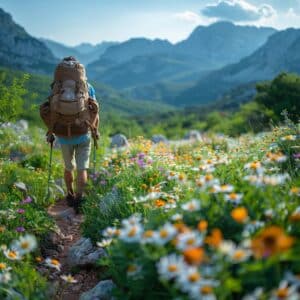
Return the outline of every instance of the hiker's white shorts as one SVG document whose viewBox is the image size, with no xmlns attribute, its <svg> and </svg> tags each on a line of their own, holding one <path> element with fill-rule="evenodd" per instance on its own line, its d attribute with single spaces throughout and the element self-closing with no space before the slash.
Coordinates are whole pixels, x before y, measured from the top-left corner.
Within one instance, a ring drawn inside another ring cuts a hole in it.
<svg viewBox="0 0 300 300">
<path fill-rule="evenodd" d="M 74 145 L 62 144 L 61 146 L 62 154 L 65 165 L 65 169 L 69 171 L 73 171 L 76 167 L 77 170 L 85 170 L 89 168 L 89 161 L 91 149 L 91 141 L 90 137 L 87 141 L 79 144 Z"/>
</svg>

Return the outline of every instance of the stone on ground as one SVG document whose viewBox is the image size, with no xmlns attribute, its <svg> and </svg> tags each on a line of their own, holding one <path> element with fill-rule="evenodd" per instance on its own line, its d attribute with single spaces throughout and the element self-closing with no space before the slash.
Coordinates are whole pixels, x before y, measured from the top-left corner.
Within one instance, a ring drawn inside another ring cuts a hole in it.
<svg viewBox="0 0 300 300">
<path fill-rule="evenodd" d="M 129 145 L 128 141 L 125 135 L 121 134 L 118 134 L 114 135 L 111 139 L 111 148 L 115 148 L 126 147 Z"/>
<path fill-rule="evenodd" d="M 79 300 L 111 300 L 115 299 L 112 296 L 112 291 L 115 286 L 113 282 L 110 280 L 103 280 L 105 281 L 100 281 L 95 287 L 90 290 L 86 292 L 81 295 Z"/>
</svg>

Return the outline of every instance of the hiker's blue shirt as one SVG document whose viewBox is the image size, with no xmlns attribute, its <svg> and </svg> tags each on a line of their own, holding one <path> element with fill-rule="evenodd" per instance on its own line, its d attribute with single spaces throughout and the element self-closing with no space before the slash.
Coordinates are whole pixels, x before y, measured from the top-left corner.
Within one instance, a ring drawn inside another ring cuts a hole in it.
<svg viewBox="0 0 300 300">
<path fill-rule="evenodd" d="M 80 144 L 86 142 L 90 139 L 90 133 L 86 133 L 88 134 L 81 135 L 74 137 L 66 138 L 68 137 L 57 137 L 58 140 L 60 144 L 69 145 L 75 145 Z M 91 84 L 87 83 L 88 84 L 88 88 L 89 96 L 90 97 L 95 100 L 96 100 L 96 95 L 94 87 Z"/>
</svg>

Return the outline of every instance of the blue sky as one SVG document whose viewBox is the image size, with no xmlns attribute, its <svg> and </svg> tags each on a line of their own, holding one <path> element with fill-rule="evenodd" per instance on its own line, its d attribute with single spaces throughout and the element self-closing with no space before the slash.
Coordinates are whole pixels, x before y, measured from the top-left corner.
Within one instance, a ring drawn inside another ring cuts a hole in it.
<svg viewBox="0 0 300 300">
<path fill-rule="evenodd" d="M 270 26 L 280 29 L 291 27 L 300 27 L 300 0 L 165 0 L 32 0 L 0 0 L 0 7 L 11 14 L 16 22 L 23 26 L 32 36 L 49 38 L 70 45 L 74 45 L 83 42 L 97 43 L 104 40 L 113 41 L 123 41 L 133 37 L 163 38 L 175 42 L 186 38 L 197 25 L 207 25 L 218 20 L 229 20 L 239 24 L 252 24 L 258 26 Z"/>
</svg>

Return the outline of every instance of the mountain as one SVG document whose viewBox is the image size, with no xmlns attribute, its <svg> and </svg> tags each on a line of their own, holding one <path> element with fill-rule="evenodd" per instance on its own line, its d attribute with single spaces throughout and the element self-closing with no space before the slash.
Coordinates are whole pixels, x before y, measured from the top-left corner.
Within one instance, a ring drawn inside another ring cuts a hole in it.
<svg viewBox="0 0 300 300">
<path fill-rule="evenodd" d="M 56 59 L 48 48 L 39 40 L 31 36 L 20 26 L 15 23 L 10 15 L 0 8 L 0 66 L 18 69 L 26 71 L 33 71 L 39 73 L 47 73 L 53 70 L 54 64 L 56 63 Z"/>
<path fill-rule="evenodd" d="M 238 60 L 249 55 L 267 41 L 268 37 L 272 35 L 276 30 L 272 28 L 249 26 L 239 26 L 229 22 L 221 21 L 208 26 L 198 26 L 186 40 L 178 43 L 174 46 L 177 53 L 183 53 L 188 56 L 197 60 L 199 65 L 202 69 L 216 69 L 231 63 L 240 61 Z"/>
<path fill-rule="evenodd" d="M 202 26 L 197 27 L 187 39 L 174 45 L 165 40 L 150 40 L 142 38 L 135 39 L 131 39 L 125 42 L 108 48 L 100 58 L 99 60 L 92 63 L 88 66 L 89 73 L 92 78 L 99 81 L 104 82 L 116 88 L 129 89 L 135 89 L 132 95 L 137 95 L 144 94 L 148 100 L 154 94 L 159 94 L 154 90 L 158 83 L 163 83 L 181 82 L 186 83 L 195 82 L 201 78 L 203 74 L 231 63 L 237 62 L 242 58 L 250 54 L 266 42 L 268 37 L 276 31 L 271 28 L 260 28 L 252 26 L 238 26 L 228 22 L 219 22 L 206 27 Z M 151 94 L 145 94 L 145 87 L 150 91 L 151 89 Z M 153 83 L 155 86 L 148 86 Z"/>
<path fill-rule="evenodd" d="M 192 87 L 186 90 L 173 100 L 172 103 L 180 105 L 182 103 L 189 105 L 195 105 L 204 104 L 214 100 L 219 99 L 226 93 L 235 87 L 249 83 L 254 83 L 259 81 L 272 79 L 281 72 L 294 72 L 300 74 L 300 29 L 289 29 L 273 34 L 266 43 L 251 55 L 243 59 L 238 63 L 227 66 L 204 77 L 200 80 Z"/>
<path fill-rule="evenodd" d="M 81 62 L 84 64 L 88 64 L 99 59 L 102 54 L 110 47 L 117 44 L 117 42 L 104 42 L 94 45 L 87 43 L 83 43 L 76 46 L 68 46 L 61 43 L 57 42 L 47 39 L 41 38 L 40 40 L 51 50 L 53 54 L 56 58 L 61 59 L 67 56 L 73 56 L 77 58 Z"/>
</svg>

